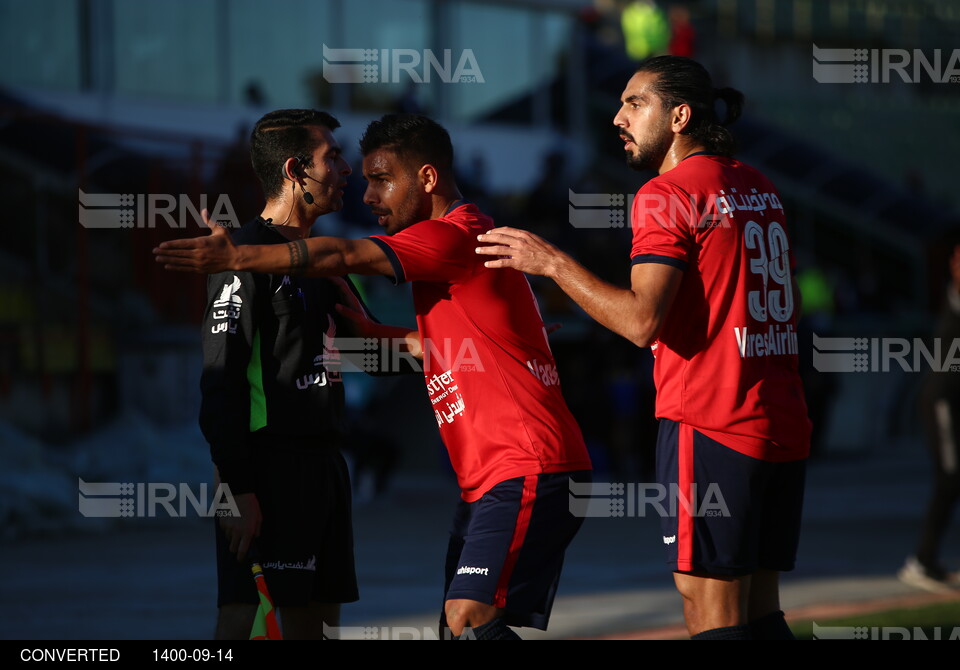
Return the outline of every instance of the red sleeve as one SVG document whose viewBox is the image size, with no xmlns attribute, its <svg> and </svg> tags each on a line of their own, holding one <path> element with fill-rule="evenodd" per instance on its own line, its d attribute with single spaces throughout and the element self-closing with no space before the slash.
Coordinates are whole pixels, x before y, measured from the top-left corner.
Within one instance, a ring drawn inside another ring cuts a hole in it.
<svg viewBox="0 0 960 670">
<path fill-rule="evenodd" d="M 396 284 L 408 281 L 438 281 L 447 282 L 465 279 L 473 274 L 483 259 L 475 253 L 476 243 L 476 233 L 469 228 L 448 221 L 438 220 L 427 220 L 415 224 L 391 236 L 377 235 L 370 238 L 386 252 L 393 266 Z"/>
<path fill-rule="evenodd" d="M 696 226 L 695 208 L 688 194 L 668 184 L 651 181 L 637 192 L 631 207 L 631 223 L 633 234 L 631 257 L 632 264 L 651 262 L 662 263 L 685 270 L 694 244 L 693 230 Z"/>
</svg>

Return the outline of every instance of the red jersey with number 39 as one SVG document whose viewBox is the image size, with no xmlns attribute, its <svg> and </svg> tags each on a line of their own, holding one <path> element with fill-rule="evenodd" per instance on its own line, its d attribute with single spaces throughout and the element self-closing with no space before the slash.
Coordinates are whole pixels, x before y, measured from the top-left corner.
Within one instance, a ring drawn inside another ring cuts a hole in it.
<svg viewBox="0 0 960 670">
<path fill-rule="evenodd" d="M 492 229 L 493 221 L 472 204 L 463 204 L 437 219 L 419 222 L 391 236 L 370 237 L 385 251 L 393 266 L 396 282 L 411 281 L 415 311 L 424 348 L 423 367 L 430 402 L 465 501 L 474 502 L 493 486 L 508 479 L 535 474 L 592 469 L 580 429 L 562 397 L 557 370 L 537 304 L 525 275 L 515 270 L 484 268 L 484 258 L 475 253 L 478 235 Z"/>
<path fill-rule="evenodd" d="M 809 455 L 810 424 L 798 368 L 797 308 L 793 293 L 792 263 L 783 207 L 775 188 L 759 171 L 732 158 L 697 153 L 683 160 L 677 167 L 648 181 L 637 193 L 630 212 L 633 229 L 632 263 L 664 263 L 684 270 L 679 290 L 654 345 L 657 416 L 687 424 L 734 450 L 762 460 L 785 461 L 803 458 Z"/>
</svg>

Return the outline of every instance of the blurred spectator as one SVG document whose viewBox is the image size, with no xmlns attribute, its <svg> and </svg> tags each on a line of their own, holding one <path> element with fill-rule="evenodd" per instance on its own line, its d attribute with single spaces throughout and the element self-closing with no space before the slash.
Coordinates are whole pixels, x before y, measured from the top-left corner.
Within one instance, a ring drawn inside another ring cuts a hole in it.
<svg viewBox="0 0 960 670">
<path fill-rule="evenodd" d="M 607 48 L 614 48 L 621 49 L 623 45 L 623 35 L 621 23 L 622 0 L 594 0 L 593 5 L 583 7 L 578 16 L 580 23 L 588 28 L 591 34 L 599 44 Z"/>
<path fill-rule="evenodd" d="M 419 102 L 417 86 L 417 82 L 409 81 L 403 92 L 397 99 L 394 110 L 398 113 L 421 114 L 427 113 Z"/>
<path fill-rule="evenodd" d="M 561 235 L 569 231 L 567 223 L 569 219 L 568 206 L 569 201 L 568 184 L 564 177 L 567 175 L 567 157 L 562 149 L 555 149 L 544 155 L 539 178 L 528 194 L 524 216 L 528 226 L 545 234 Z"/>
<path fill-rule="evenodd" d="M 376 429 L 367 416 L 356 416 L 352 423 L 350 444 L 347 448 L 352 455 L 353 463 L 351 478 L 355 494 L 359 502 L 370 500 L 380 497 L 387 491 L 390 482 L 400 462 L 401 450 L 396 440 L 386 432 Z"/>
<path fill-rule="evenodd" d="M 670 28 L 665 14 L 653 0 L 631 0 L 624 9 L 621 15 L 621 23 L 624 39 L 626 53 L 633 60 L 640 61 L 651 56 L 663 54 L 667 51 L 670 39 Z"/>
<path fill-rule="evenodd" d="M 812 339 L 814 335 L 822 337 L 830 335 L 833 325 L 835 306 L 833 287 L 826 274 L 816 265 L 808 265 L 797 272 L 796 279 L 801 298 L 800 315 L 797 327 L 798 333 L 800 372 L 803 382 L 809 417 L 812 423 L 811 444 L 810 452 L 811 458 L 820 455 L 823 449 L 823 438 L 829 418 L 829 409 L 836 391 L 836 383 L 832 375 L 821 373 L 813 367 L 812 355 L 814 348 Z"/>
<path fill-rule="evenodd" d="M 668 48 L 668 52 L 672 55 L 693 58 L 695 54 L 695 47 L 696 35 L 695 30 L 690 20 L 690 12 L 687 6 L 683 4 L 675 4 L 670 6 L 668 13 L 671 36 Z"/>
<path fill-rule="evenodd" d="M 831 328 L 834 311 L 834 301 L 832 285 L 826 274 L 819 267 L 811 265 L 801 270 L 797 275 L 797 283 L 802 297 L 801 312 L 801 317 L 806 320 L 811 327 L 819 333 L 825 333 Z"/>
<path fill-rule="evenodd" d="M 475 151 L 470 158 L 468 163 L 461 168 L 458 173 L 461 177 L 461 191 L 465 198 L 481 207 L 486 211 L 497 213 L 497 205 L 490 197 L 488 186 L 488 169 L 485 157 L 480 151 Z"/>
<path fill-rule="evenodd" d="M 263 201 L 262 189 L 251 164 L 249 144 L 249 125 L 245 122 L 238 126 L 234 141 L 226 150 L 212 182 L 210 185 L 213 191 L 210 195 L 212 205 L 221 194 L 226 194 L 236 215 L 237 223 L 252 220 L 261 209 Z"/>
<path fill-rule="evenodd" d="M 920 397 L 920 412 L 934 469 L 933 490 L 928 504 L 915 554 L 909 557 L 897 576 L 905 583 L 932 592 L 957 592 L 960 582 L 957 574 L 951 575 L 940 562 L 941 544 L 960 495 L 960 372 L 951 365 L 947 370 L 929 372 L 924 382 Z M 945 303 L 935 335 L 945 349 L 960 338 L 960 244 L 954 246 L 949 262 L 950 280 Z"/>
<path fill-rule="evenodd" d="M 245 87 L 244 95 L 244 99 L 247 104 L 252 107 L 263 107 L 266 103 L 266 97 L 263 91 L 261 84 L 255 80 L 251 80 Z"/>
</svg>

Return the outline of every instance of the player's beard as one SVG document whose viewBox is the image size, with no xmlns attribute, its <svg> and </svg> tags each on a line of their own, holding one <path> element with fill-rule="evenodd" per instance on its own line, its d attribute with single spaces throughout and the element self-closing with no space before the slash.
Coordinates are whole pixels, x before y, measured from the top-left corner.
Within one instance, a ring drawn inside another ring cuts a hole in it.
<svg viewBox="0 0 960 670">
<path fill-rule="evenodd" d="M 658 171 L 672 143 L 672 133 L 655 134 L 641 143 L 628 133 L 624 133 L 630 141 L 634 143 L 636 148 L 635 152 L 625 151 L 625 155 L 628 166 L 633 169 L 639 171 L 651 170 Z"/>
<path fill-rule="evenodd" d="M 372 212 L 376 215 L 384 214 L 390 216 L 385 228 L 386 235 L 392 235 L 414 224 L 431 218 L 430 200 L 424 197 L 422 192 L 413 181 L 407 185 L 403 199 L 392 199 L 396 204 L 392 209 L 373 208 Z"/>
</svg>

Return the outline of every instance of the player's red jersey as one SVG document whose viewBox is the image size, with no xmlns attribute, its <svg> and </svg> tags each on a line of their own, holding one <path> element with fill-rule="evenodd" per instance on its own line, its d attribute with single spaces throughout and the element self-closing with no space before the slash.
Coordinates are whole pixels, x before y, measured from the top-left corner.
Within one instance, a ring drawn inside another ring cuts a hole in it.
<svg viewBox="0 0 960 670">
<path fill-rule="evenodd" d="M 798 369 L 797 307 L 794 301 L 791 259 L 783 207 L 774 186 L 757 170 L 728 157 L 695 153 L 673 169 L 650 180 L 638 192 L 632 206 L 633 245 L 631 255 L 632 263 L 661 262 L 685 270 L 680 287 L 654 347 L 657 416 L 688 424 L 733 449 L 763 460 L 787 461 L 806 457 L 809 452 L 810 424 Z"/>
<path fill-rule="evenodd" d="M 472 204 L 463 204 L 438 219 L 419 222 L 392 236 L 372 236 L 392 261 L 396 282 L 411 281 L 419 331 L 424 345 L 423 363 L 428 396 L 465 500 L 472 503 L 498 482 L 522 475 L 590 469 L 591 464 L 580 430 L 561 393 L 557 370 L 537 304 L 526 277 L 518 271 L 484 268 L 484 258 L 475 253 L 478 235 L 493 228 L 493 221 Z"/>
</svg>

